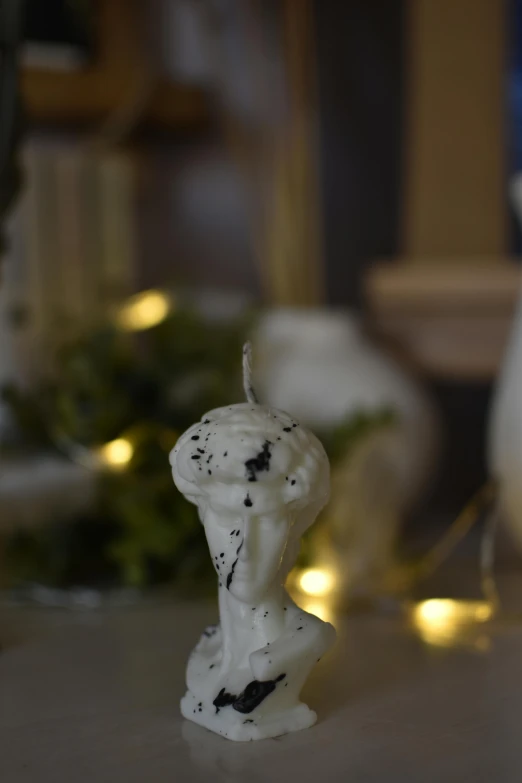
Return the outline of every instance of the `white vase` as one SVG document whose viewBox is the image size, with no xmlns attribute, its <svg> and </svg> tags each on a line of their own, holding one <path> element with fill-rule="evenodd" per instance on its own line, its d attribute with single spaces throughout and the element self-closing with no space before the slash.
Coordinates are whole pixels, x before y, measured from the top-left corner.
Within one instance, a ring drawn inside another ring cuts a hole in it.
<svg viewBox="0 0 522 783">
<path fill-rule="evenodd" d="M 391 360 L 376 349 L 364 335 L 357 319 L 349 314 L 317 310 L 280 310 L 267 313 L 259 325 L 255 337 L 256 381 L 260 398 L 272 405 L 287 411 L 318 433 L 330 430 L 352 415 L 390 410 L 397 415 L 392 428 L 376 432 L 351 451 L 346 459 L 333 466 L 331 500 L 312 543 L 315 567 L 325 567 L 334 577 L 335 591 L 341 599 L 370 594 L 379 587 L 392 565 L 397 534 L 406 511 L 420 495 L 435 465 L 438 442 L 437 418 L 430 402 L 414 382 Z"/>
<path fill-rule="evenodd" d="M 488 444 L 488 464 L 490 475 L 499 482 L 499 496 L 504 519 L 520 548 L 522 548 L 522 370 L 522 290 L 521 292 L 503 364 L 497 383 L 493 399 L 489 421 Z"/>
<path fill-rule="evenodd" d="M 520 478 L 522 474 L 522 288 L 521 288 L 506 351 L 494 394 L 489 418 L 487 456 L 490 476 L 499 482 L 499 495 L 503 519 L 518 545 L 522 550 L 522 482 Z M 516 172 L 510 182 L 509 193 L 511 204 L 522 230 L 522 172 Z"/>
<path fill-rule="evenodd" d="M 261 397 L 270 404 L 288 411 L 316 431 L 330 430 L 348 417 L 361 411 L 374 413 L 388 407 L 398 415 L 393 455 L 403 501 L 407 505 L 418 497 L 434 467 L 438 443 L 438 429 L 433 406 L 417 384 L 394 362 L 374 347 L 364 334 L 356 317 L 350 314 L 324 310 L 303 310 L 283 309 L 269 312 L 262 318 L 255 336 L 257 380 Z"/>
</svg>

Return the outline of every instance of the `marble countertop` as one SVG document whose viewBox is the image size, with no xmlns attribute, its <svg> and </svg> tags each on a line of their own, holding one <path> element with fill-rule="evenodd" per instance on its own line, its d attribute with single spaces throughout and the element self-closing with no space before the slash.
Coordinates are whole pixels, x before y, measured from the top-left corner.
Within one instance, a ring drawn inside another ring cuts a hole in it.
<svg viewBox="0 0 522 783">
<path fill-rule="evenodd" d="M 185 660 L 203 626 L 217 619 L 212 602 L 162 602 L 132 607 L 81 612 L 6 607 L 0 608 L 0 780 L 4 783 L 178 783 L 220 781 L 260 783 L 266 781 L 381 783 L 467 783 L 519 783 L 522 776 L 522 623 L 485 623 L 463 645 L 435 646 L 425 644 L 410 627 L 403 613 L 346 615 L 335 620 L 340 637 L 335 650 L 321 661 L 306 687 L 304 698 L 320 715 L 314 728 L 278 739 L 246 744 L 232 743 L 182 719 L 177 706 L 184 689 Z"/>
</svg>

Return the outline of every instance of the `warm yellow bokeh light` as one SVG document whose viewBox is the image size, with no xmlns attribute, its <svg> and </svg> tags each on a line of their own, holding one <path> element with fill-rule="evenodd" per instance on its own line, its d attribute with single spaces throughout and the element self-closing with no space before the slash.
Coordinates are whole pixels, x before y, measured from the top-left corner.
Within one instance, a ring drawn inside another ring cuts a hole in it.
<svg viewBox="0 0 522 783">
<path fill-rule="evenodd" d="M 425 623 L 438 624 L 443 624 L 454 615 L 454 601 L 447 599 L 431 599 L 420 603 L 415 610 L 415 615 L 418 620 Z"/>
<path fill-rule="evenodd" d="M 412 620 L 414 626 L 424 641 L 435 646 L 451 646 L 460 643 L 468 637 L 474 624 L 487 622 L 493 615 L 493 606 L 486 601 L 472 601 L 448 599 L 430 599 L 419 603 L 412 609 Z"/>
<path fill-rule="evenodd" d="M 326 595 L 333 589 L 334 583 L 334 579 L 331 572 L 321 569 L 309 569 L 302 572 L 298 579 L 299 587 L 305 594 L 318 597 Z"/>
<path fill-rule="evenodd" d="M 123 329 L 127 331 L 139 331 L 151 328 L 162 322 L 167 316 L 172 308 L 172 301 L 165 293 L 153 290 L 149 290 L 138 294 L 127 301 L 122 307 L 118 314 L 117 319 L 118 325 Z"/>
<path fill-rule="evenodd" d="M 99 449 L 99 455 L 102 461 L 107 465 L 113 468 L 122 468 L 126 466 L 133 456 L 134 449 L 131 443 L 126 438 L 120 438 L 106 444 Z"/>
<path fill-rule="evenodd" d="M 328 602 L 329 601 L 304 598 L 299 602 L 302 609 L 311 614 L 316 616 L 323 621 L 333 623 L 334 615 L 332 608 Z"/>
</svg>

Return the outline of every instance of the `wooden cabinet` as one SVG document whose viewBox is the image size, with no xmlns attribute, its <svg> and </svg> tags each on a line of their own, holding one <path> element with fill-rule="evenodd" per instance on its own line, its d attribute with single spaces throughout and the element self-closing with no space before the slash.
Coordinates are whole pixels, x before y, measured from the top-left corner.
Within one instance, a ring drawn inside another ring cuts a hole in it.
<svg viewBox="0 0 522 783">
<path fill-rule="evenodd" d="M 519 269 L 508 256 L 508 213 L 506 149 L 507 38 L 506 29 L 507 4 L 502 0 L 409 0 L 406 49 L 407 78 L 404 148 L 402 253 L 388 264 L 371 267 L 367 277 L 367 293 L 377 326 L 394 339 L 422 370 L 438 376 L 465 378 L 488 377 L 497 372 L 519 287 Z"/>
</svg>

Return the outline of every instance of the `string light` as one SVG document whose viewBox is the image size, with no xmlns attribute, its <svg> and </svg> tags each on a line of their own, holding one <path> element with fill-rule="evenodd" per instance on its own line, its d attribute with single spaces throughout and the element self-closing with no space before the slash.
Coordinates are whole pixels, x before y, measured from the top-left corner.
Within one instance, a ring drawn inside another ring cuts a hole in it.
<svg viewBox="0 0 522 783">
<path fill-rule="evenodd" d="M 119 438 L 106 444 L 99 449 L 98 454 L 102 463 L 114 469 L 122 469 L 129 463 L 132 458 L 134 452 L 134 448 L 130 441 L 125 438 Z"/>
<path fill-rule="evenodd" d="M 332 572 L 322 569 L 307 569 L 300 574 L 298 578 L 298 584 L 301 591 L 308 595 L 318 597 L 327 595 L 334 588 L 334 578 Z"/>
<path fill-rule="evenodd" d="M 155 290 L 149 290 L 140 293 L 128 300 L 121 308 L 117 317 L 117 323 L 120 328 L 126 331 L 141 331 L 154 327 L 163 321 L 171 311 L 173 307 L 173 302 L 165 293 Z"/>
<path fill-rule="evenodd" d="M 478 623 L 484 623 L 491 619 L 494 613 L 494 607 L 486 601 L 473 601 L 437 598 L 423 601 L 414 606 L 412 612 L 412 621 L 415 628 L 421 637 L 426 643 L 436 646 L 450 647 L 469 638 L 471 629 Z M 481 637 L 482 643 L 482 649 L 484 649 L 484 637 Z"/>
</svg>

